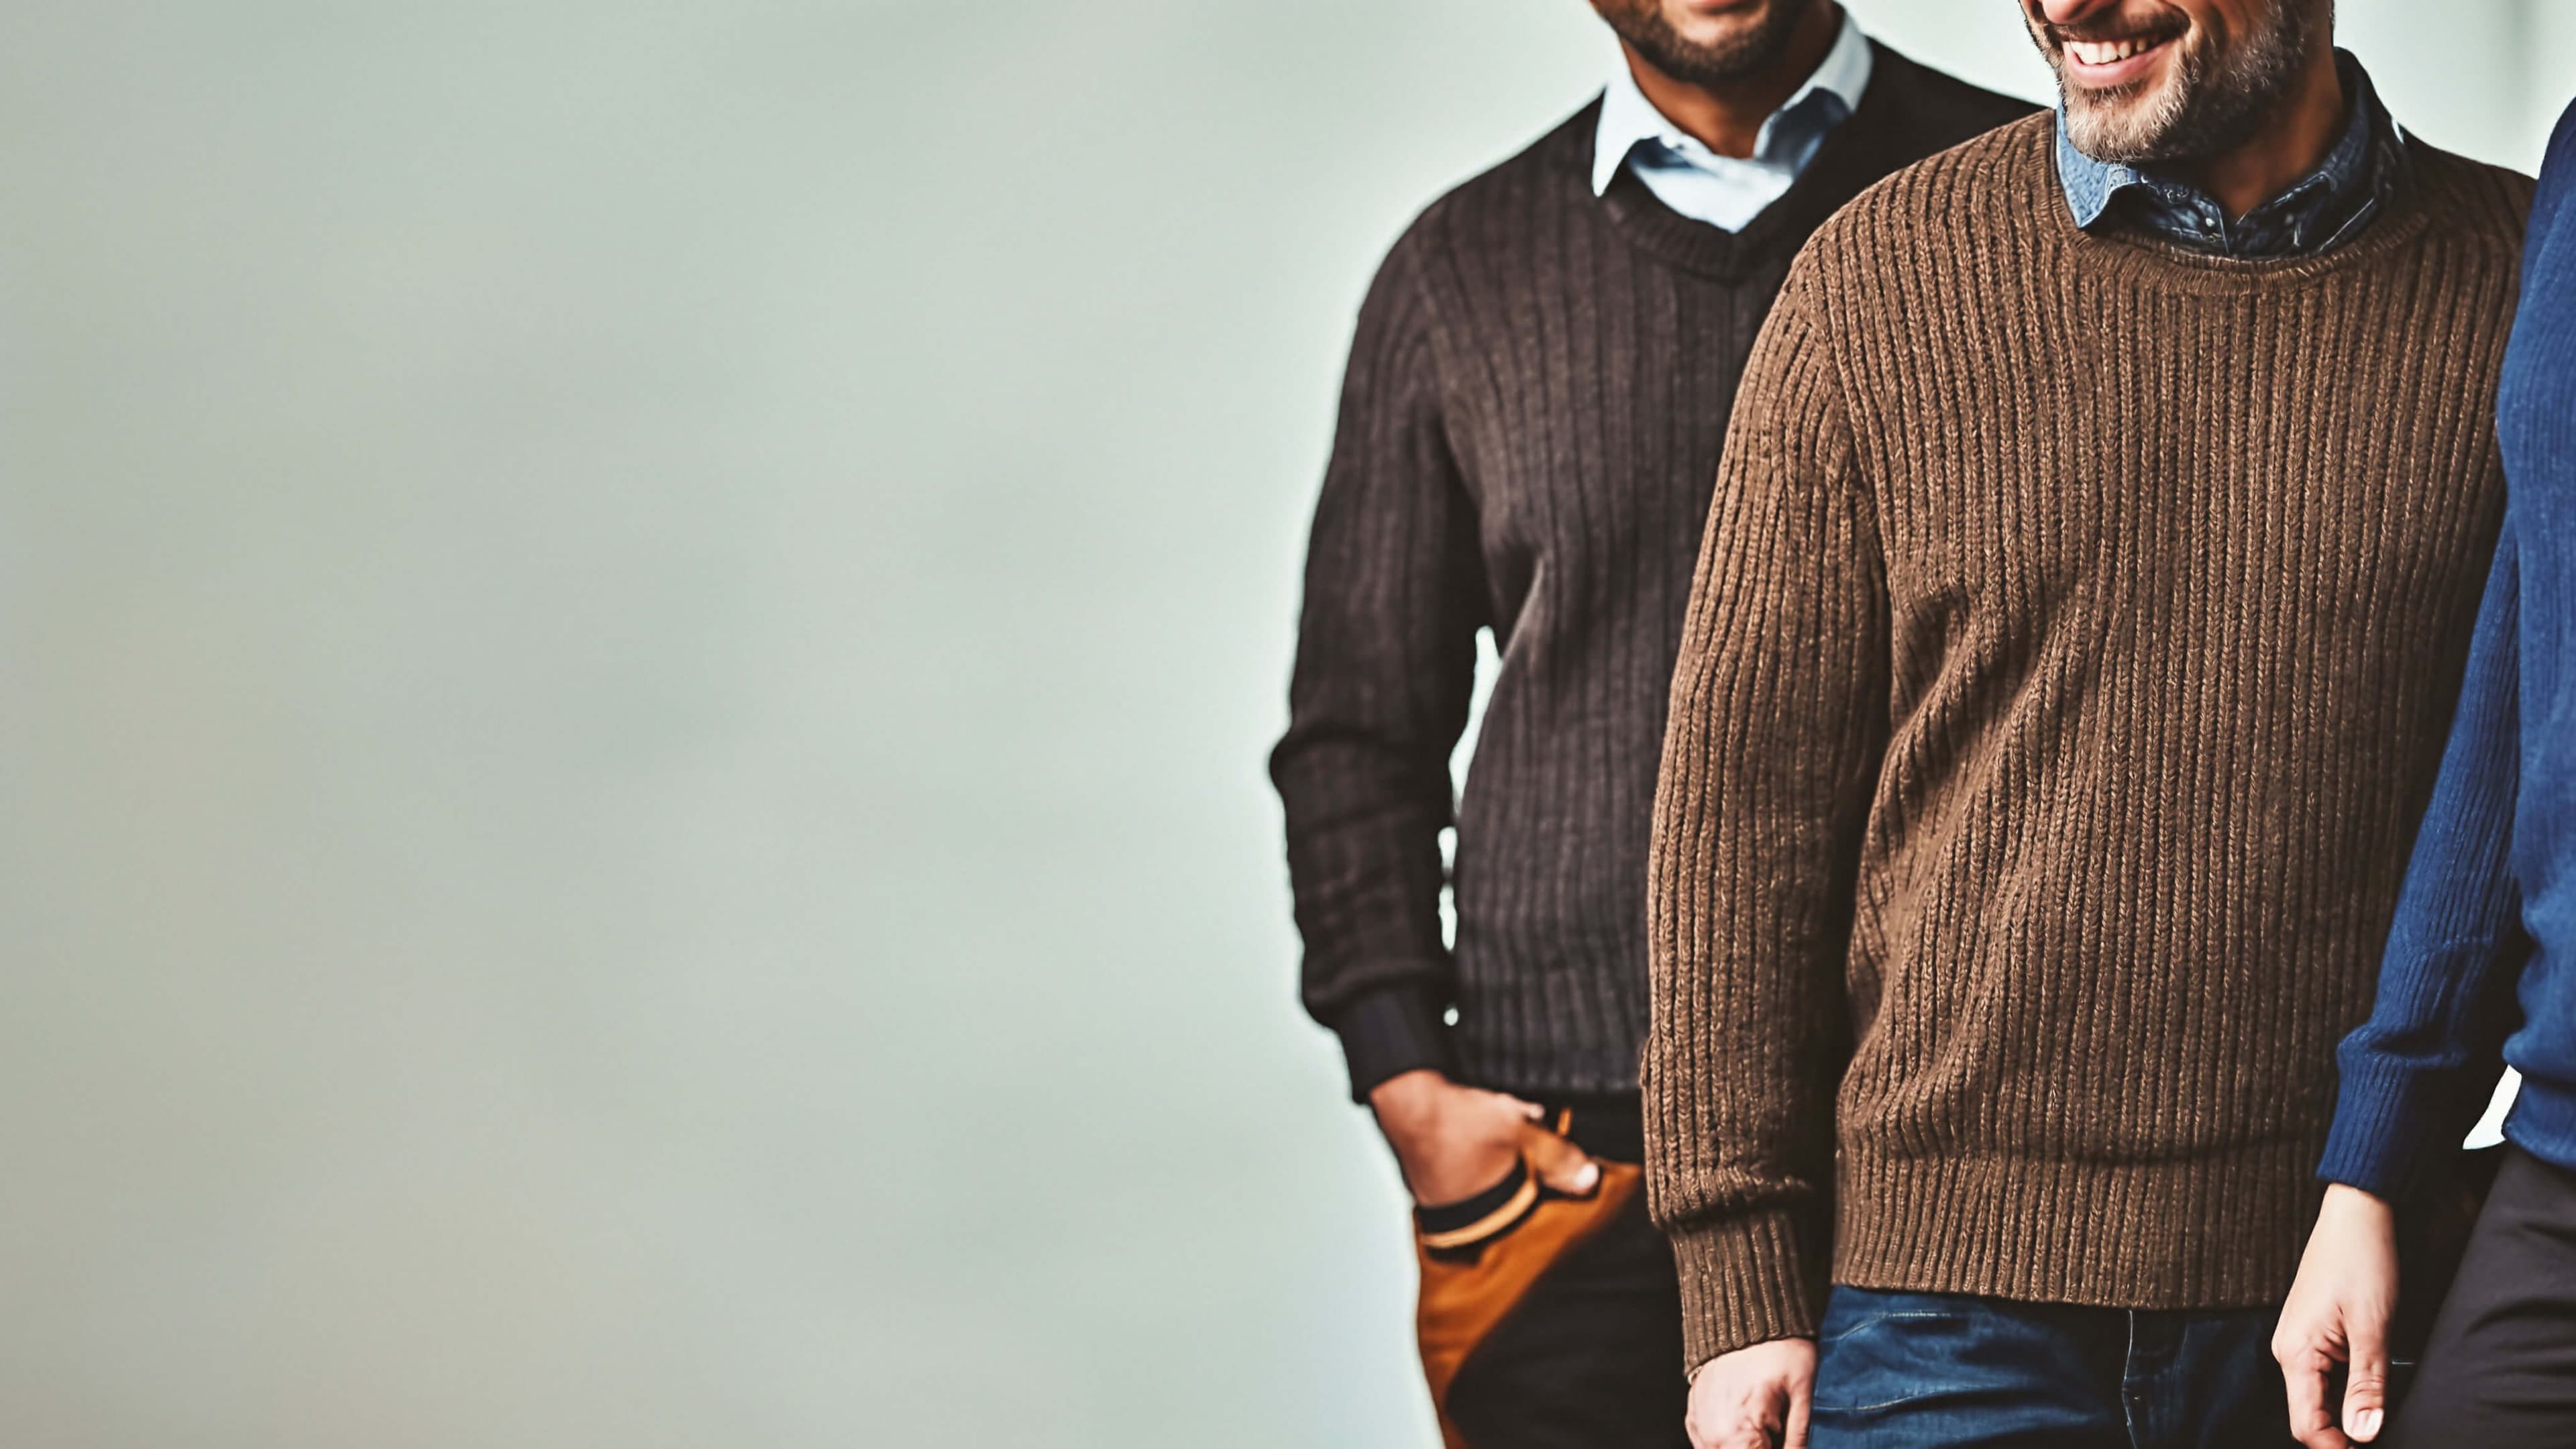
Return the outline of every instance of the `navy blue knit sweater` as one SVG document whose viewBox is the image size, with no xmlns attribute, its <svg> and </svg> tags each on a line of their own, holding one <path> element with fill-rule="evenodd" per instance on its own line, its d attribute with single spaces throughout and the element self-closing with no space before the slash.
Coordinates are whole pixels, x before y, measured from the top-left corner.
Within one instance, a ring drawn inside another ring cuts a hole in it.
<svg viewBox="0 0 2576 1449">
<path fill-rule="evenodd" d="M 2539 1159 L 2576 1169 L 2576 107 L 2555 128 L 2531 217 L 2517 318 L 2500 383 L 2498 427 L 2508 486 L 2507 510 L 2436 792 L 2421 826 L 2382 968 L 2374 1015 L 2341 1046 L 2342 1094 L 2319 1176 L 2393 1198 L 2463 1130 L 2485 1100 L 2497 1038 L 2525 1084 L 2504 1128 L 2509 1139 Z"/>
</svg>

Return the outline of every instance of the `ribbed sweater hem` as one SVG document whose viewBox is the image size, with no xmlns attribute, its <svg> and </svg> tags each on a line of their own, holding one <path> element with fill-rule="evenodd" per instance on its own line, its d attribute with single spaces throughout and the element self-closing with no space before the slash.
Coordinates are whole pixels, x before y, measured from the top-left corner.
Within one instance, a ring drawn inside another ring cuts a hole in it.
<svg viewBox="0 0 2576 1449">
<path fill-rule="evenodd" d="M 2026 1301 L 2143 1309 L 2219 1309 L 2270 1304 L 2285 1296 L 2315 1201 L 2310 1175 L 2318 1143 L 2302 1138 L 2239 1147 L 2184 1159 L 2124 1164 L 1965 1153 L 1926 1159 L 1846 1146 L 1840 1167 L 1840 1222 L 1832 1280 L 1872 1289 L 1973 1294 Z"/>
</svg>

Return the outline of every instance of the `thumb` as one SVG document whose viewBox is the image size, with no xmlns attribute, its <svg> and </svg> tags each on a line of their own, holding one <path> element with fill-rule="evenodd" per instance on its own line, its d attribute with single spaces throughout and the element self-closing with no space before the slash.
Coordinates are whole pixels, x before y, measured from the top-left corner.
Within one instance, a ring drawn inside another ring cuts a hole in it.
<svg viewBox="0 0 2576 1449">
<path fill-rule="evenodd" d="M 1783 1386 L 1788 1399 L 1788 1405 L 1783 1444 L 1783 1449 L 1809 1449 L 1809 1425 L 1812 1397 L 1812 1384 L 1804 1382 L 1793 1381 Z"/>
<path fill-rule="evenodd" d="M 1521 1148 L 1524 1156 L 1543 1184 L 1559 1193 L 1574 1196 L 1588 1195 L 1598 1187 L 1601 1179 L 1600 1168 L 1570 1141 L 1533 1125 L 1522 1132 Z"/>
<path fill-rule="evenodd" d="M 2355 1442 L 2374 1441 L 2384 1421 L 2389 1363 L 2387 1344 L 2388 1313 L 2382 1308 L 2362 1307 L 2351 1310 L 2346 1326 L 2350 1341 L 2350 1358 L 2341 1420 L 2347 1436 Z"/>
</svg>

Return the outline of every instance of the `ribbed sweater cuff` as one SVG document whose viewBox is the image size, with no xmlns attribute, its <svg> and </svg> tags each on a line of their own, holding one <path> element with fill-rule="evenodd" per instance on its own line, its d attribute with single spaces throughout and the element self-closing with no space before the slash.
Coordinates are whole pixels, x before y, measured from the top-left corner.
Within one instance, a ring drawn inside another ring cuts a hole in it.
<svg viewBox="0 0 2576 1449">
<path fill-rule="evenodd" d="M 1376 989 L 1356 999 L 1335 1018 L 1334 1026 L 1344 1048 L 1354 1100 L 1364 1102 L 1375 1086 L 1405 1072 L 1423 1068 L 1452 1073 L 1444 1009 L 1431 991 L 1415 987 L 1399 986 Z"/>
<path fill-rule="evenodd" d="M 2344 1065 L 2337 1108 L 2316 1174 L 2323 1181 L 2350 1185 L 2392 1202 L 2404 1194 L 2422 1170 L 2425 1144 L 2430 1141 L 2442 1117 L 2443 1083 L 2407 1064 L 2367 1057 Z"/>
<path fill-rule="evenodd" d="M 1800 1216 L 1784 1210 L 1771 1210 L 1682 1227 L 1672 1234 L 1683 1305 L 1686 1374 L 1724 1353 L 1770 1340 L 1814 1336 L 1825 1296 L 1829 1254 L 1828 1233 L 1802 1225 Z"/>
</svg>

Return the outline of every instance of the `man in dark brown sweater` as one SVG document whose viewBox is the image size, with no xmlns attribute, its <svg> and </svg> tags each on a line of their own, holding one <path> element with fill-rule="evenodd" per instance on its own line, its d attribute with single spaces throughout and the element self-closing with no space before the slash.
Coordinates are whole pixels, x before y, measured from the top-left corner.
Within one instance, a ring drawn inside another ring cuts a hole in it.
<svg viewBox="0 0 2576 1449">
<path fill-rule="evenodd" d="M 2331 49 L 2328 0 L 2024 0 L 2064 105 L 1900 172 L 1823 225 L 1798 260 L 1748 365 L 1710 515 L 1671 699 L 1652 849 L 1653 1025 L 1643 1067 L 1651 1202 L 1680 1259 L 1699 1442 L 1912 1445 L 2281 1443 L 2288 1425 L 2266 1338 L 2294 1267 L 2333 1087 L 2332 1047 L 2363 1015 L 2413 829 L 2430 788 L 2502 499 L 2492 416 L 2528 184 L 2397 133 L 2354 60 Z"/>
<path fill-rule="evenodd" d="M 1452 1445 L 1672 1445 L 1681 1438 L 1680 1301 L 1671 1250 L 1644 1216 L 1635 1069 L 1646 1023 L 1645 851 L 1670 671 L 1730 406 L 1746 354 L 1798 247 L 1824 217 L 1888 172 L 2030 110 L 1930 71 L 1872 42 L 1825 0 L 1595 0 L 1623 47 L 1609 91 L 1534 146 L 1433 204 L 1395 244 L 1362 309 L 1313 537 L 1288 732 L 1272 762 L 1284 804 L 1309 1010 L 1342 1037 L 1354 1093 L 1372 1104 L 1420 1208 L 1421 1346 L 1436 1408 Z M 1491 628 L 1502 659 L 1463 798 L 1453 810 L 1450 761 L 1467 719 L 1478 633 Z M 1455 824 L 1455 943 L 1444 940 L 1442 835 Z"/>
</svg>

